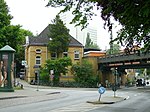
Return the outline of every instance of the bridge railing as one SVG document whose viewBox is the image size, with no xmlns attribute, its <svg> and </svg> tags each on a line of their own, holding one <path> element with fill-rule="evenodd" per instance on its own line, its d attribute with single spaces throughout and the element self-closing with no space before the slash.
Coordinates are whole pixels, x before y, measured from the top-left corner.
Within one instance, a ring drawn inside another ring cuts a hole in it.
<svg viewBox="0 0 150 112">
<path fill-rule="evenodd" d="M 145 59 L 150 59 L 150 53 L 145 53 L 147 54 L 143 53 L 132 53 L 128 54 L 122 53 L 118 53 L 120 54 L 116 54 L 106 55 L 102 57 L 99 57 L 99 63 L 106 63 L 117 62 L 126 61 L 137 60 L 142 59 L 140 60 Z"/>
</svg>

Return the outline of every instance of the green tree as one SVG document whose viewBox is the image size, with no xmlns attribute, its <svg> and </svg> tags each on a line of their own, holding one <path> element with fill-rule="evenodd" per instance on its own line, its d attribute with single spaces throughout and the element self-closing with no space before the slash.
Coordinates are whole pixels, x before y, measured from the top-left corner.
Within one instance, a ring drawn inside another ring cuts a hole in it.
<svg viewBox="0 0 150 112">
<path fill-rule="evenodd" d="M 112 17 L 122 25 L 122 29 L 118 32 L 118 37 L 113 40 L 119 42 L 124 46 L 126 46 L 132 48 L 134 44 L 138 44 L 139 45 L 142 43 L 144 43 L 144 47 L 145 51 L 148 51 L 150 48 L 150 18 L 150 1 L 148 0 L 122 0 L 85 0 L 87 1 L 81 0 L 63 0 L 59 1 L 49 0 L 47 6 L 58 7 L 62 6 L 65 8 L 60 12 L 64 12 L 69 11 L 72 9 L 73 9 L 72 15 L 73 13 L 75 15 L 71 23 L 76 23 L 77 25 L 81 25 L 84 27 L 83 28 L 87 26 L 88 22 L 86 21 L 92 18 L 90 17 L 94 15 L 94 10 L 93 12 L 94 7 L 98 7 L 97 8 L 101 14 L 102 19 L 106 22 L 105 23 L 104 25 L 108 27 L 109 31 L 113 30 L 112 29 L 112 25 L 111 18 Z"/>
<path fill-rule="evenodd" d="M 85 44 L 85 48 L 92 48 L 99 49 L 99 46 L 97 44 L 93 43 L 89 35 L 90 34 L 87 34 L 86 43 Z"/>
<path fill-rule="evenodd" d="M 80 63 L 74 64 L 71 69 L 72 72 L 75 77 L 76 78 L 74 78 L 76 82 L 81 84 L 87 87 L 96 87 L 96 85 L 98 81 L 97 77 L 95 76 L 94 75 L 92 65 L 86 60 L 82 60 L 82 62 Z"/>
<path fill-rule="evenodd" d="M 106 54 L 115 54 L 120 53 L 120 46 L 117 44 L 113 44 L 113 48 L 112 49 L 108 49 L 106 52 Z"/>
<path fill-rule="evenodd" d="M 56 87 L 59 83 L 61 73 L 65 75 L 67 73 L 68 69 L 67 67 L 72 65 L 72 62 L 70 58 L 68 57 L 63 57 L 65 58 L 61 58 L 54 60 L 50 60 L 50 59 L 46 61 L 46 63 L 42 71 L 45 73 L 46 73 L 45 70 L 46 72 L 47 70 L 47 75 L 49 75 L 49 71 L 52 70 L 54 70 L 54 75 L 53 73 L 54 76 L 53 83 Z M 45 75 L 42 77 L 47 77 Z"/>
<path fill-rule="evenodd" d="M 50 38 L 50 40 L 48 46 L 49 51 L 54 52 L 58 55 L 56 56 L 59 57 L 59 55 L 63 53 L 63 52 L 68 50 L 69 42 L 70 42 L 70 38 L 69 31 L 63 23 L 63 22 L 60 18 L 58 14 L 54 20 L 53 19 L 53 24 L 50 24 L 49 27 L 49 31 L 50 31 L 48 35 Z"/>
<path fill-rule="evenodd" d="M 7 6 L 5 1 L 4 0 L 0 0 L 0 32 L 2 29 L 3 28 L 6 26 L 10 25 L 10 21 L 11 22 L 10 20 L 12 19 L 12 17 L 9 13 L 8 6 Z M 1 35 L 1 32 L 0 34 Z M 0 36 L 0 37 L 1 37 L 2 36 Z"/>
</svg>

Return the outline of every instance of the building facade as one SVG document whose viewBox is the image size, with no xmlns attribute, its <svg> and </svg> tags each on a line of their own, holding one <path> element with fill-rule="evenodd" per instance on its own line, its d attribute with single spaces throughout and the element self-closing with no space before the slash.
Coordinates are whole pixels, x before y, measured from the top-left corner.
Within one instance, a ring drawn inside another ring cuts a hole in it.
<svg viewBox="0 0 150 112">
<path fill-rule="evenodd" d="M 55 58 L 55 55 L 49 51 L 47 47 L 48 45 L 49 39 L 48 35 L 49 31 L 49 26 L 48 26 L 36 37 L 26 37 L 25 52 L 25 59 L 27 63 L 26 67 L 26 73 L 25 80 L 26 78 L 27 82 L 31 82 L 31 80 L 37 80 L 37 76 L 35 68 L 35 66 L 43 67 L 46 62 L 47 59 L 50 59 Z M 71 36 L 70 37 L 70 42 L 68 47 L 68 51 L 63 53 L 62 57 L 63 56 L 66 55 L 71 58 L 73 64 L 74 63 L 80 62 L 83 56 L 83 45 L 81 43 Z M 73 78 L 71 77 L 73 77 L 69 72 L 66 76 L 62 76 L 61 79 L 62 80 L 72 80 Z"/>
</svg>

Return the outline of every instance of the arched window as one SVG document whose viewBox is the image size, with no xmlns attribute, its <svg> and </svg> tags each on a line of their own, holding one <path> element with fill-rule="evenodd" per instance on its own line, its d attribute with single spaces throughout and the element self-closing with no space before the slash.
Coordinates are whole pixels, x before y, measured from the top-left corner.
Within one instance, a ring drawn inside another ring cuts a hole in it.
<svg viewBox="0 0 150 112">
<path fill-rule="evenodd" d="M 41 57 L 40 56 L 36 56 L 36 65 L 41 65 Z"/>
</svg>

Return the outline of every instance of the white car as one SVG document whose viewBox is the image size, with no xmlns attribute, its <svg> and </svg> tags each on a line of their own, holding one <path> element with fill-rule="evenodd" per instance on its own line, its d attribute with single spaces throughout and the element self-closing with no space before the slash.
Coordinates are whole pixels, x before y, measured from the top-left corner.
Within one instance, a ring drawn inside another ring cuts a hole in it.
<svg viewBox="0 0 150 112">
<path fill-rule="evenodd" d="M 24 80 L 25 78 L 25 70 L 23 69 L 21 69 L 19 73 L 19 75 L 20 79 Z"/>
</svg>

